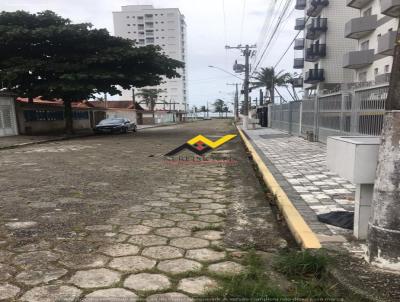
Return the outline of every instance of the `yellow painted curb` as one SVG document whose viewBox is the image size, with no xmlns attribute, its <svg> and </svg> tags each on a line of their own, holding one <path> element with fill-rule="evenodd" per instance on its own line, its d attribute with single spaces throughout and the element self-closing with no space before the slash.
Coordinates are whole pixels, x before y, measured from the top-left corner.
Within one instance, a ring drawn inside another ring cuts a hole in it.
<svg viewBox="0 0 400 302">
<path fill-rule="evenodd" d="M 303 249 L 318 249 L 322 247 L 317 237 L 304 220 L 303 218 L 294 206 L 286 194 L 267 167 L 252 145 L 246 137 L 241 129 L 237 128 L 241 137 L 252 156 L 255 163 L 256 163 L 265 183 L 270 190 L 276 197 L 278 206 L 281 211 L 294 238 Z"/>
</svg>

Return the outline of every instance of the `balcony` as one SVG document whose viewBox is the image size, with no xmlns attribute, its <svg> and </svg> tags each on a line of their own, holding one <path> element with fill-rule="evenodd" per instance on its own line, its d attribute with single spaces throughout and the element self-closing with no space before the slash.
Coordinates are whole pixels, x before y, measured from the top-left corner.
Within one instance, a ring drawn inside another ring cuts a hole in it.
<svg viewBox="0 0 400 302">
<path fill-rule="evenodd" d="M 368 50 L 353 51 L 348 53 L 343 56 L 343 68 L 352 69 L 357 69 L 369 66 L 373 63 L 374 55 L 374 49 L 366 49 Z"/>
<path fill-rule="evenodd" d="M 296 50 L 300 50 L 304 49 L 304 40 L 305 42 L 304 38 L 300 38 L 302 39 L 296 39 L 294 42 L 294 49 Z"/>
<path fill-rule="evenodd" d="M 327 31 L 328 27 L 327 26 L 327 18 L 312 18 L 311 21 L 307 26 L 306 38 L 312 40 L 318 39 L 321 34 Z"/>
<path fill-rule="evenodd" d="M 381 13 L 388 16 L 395 17 L 399 17 L 400 15 L 400 0 L 381 0 Z"/>
<path fill-rule="evenodd" d="M 346 3 L 348 7 L 351 7 L 356 9 L 360 9 L 364 7 L 372 1 L 373 0 L 347 0 L 347 3 Z"/>
<path fill-rule="evenodd" d="M 307 47 L 306 52 L 305 61 L 310 62 L 315 62 L 319 60 L 321 58 L 326 56 L 326 44 L 312 44 L 308 49 Z"/>
<path fill-rule="evenodd" d="M 372 16 L 367 16 L 358 18 L 354 18 L 349 21 L 345 24 L 345 36 L 346 38 L 357 39 L 357 40 L 362 38 L 366 36 L 372 32 L 377 28 L 377 15 L 370 15 Z"/>
<path fill-rule="evenodd" d="M 380 84 L 389 83 L 390 81 L 390 79 L 391 73 L 382 73 L 384 74 L 375 75 L 375 84 Z"/>
<path fill-rule="evenodd" d="M 308 84 L 315 84 L 319 82 L 321 82 L 325 80 L 324 75 L 324 69 L 310 69 L 307 73 L 306 71 L 304 82 Z"/>
<path fill-rule="evenodd" d="M 293 82 L 292 83 L 293 87 L 298 88 L 302 88 L 303 86 L 303 78 L 301 77 L 297 78 L 293 78 Z"/>
<path fill-rule="evenodd" d="M 295 30 L 303 30 L 305 27 L 305 19 L 303 18 L 297 18 L 295 22 Z"/>
<path fill-rule="evenodd" d="M 321 12 L 323 8 L 329 5 L 329 1 L 327 0 L 311 0 L 310 3 L 311 4 L 309 9 L 307 11 L 307 16 L 313 17 L 317 17 Z"/>
<path fill-rule="evenodd" d="M 302 58 L 295 58 L 294 61 L 293 68 L 296 69 L 302 69 L 304 66 L 304 59 Z"/>
<path fill-rule="evenodd" d="M 396 40 L 397 32 L 395 31 L 390 31 L 385 34 L 379 37 L 378 36 L 378 41 L 377 54 L 386 55 L 390 56 L 394 55 L 394 49 Z"/>
<path fill-rule="evenodd" d="M 295 9 L 300 10 L 304 10 L 306 6 L 306 0 L 296 0 Z"/>
</svg>

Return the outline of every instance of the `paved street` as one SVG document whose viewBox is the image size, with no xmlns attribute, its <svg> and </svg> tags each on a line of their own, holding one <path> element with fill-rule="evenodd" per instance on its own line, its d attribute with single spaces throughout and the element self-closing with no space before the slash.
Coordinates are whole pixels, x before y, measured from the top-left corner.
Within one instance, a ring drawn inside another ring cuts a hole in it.
<svg viewBox="0 0 400 302">
<path fill-rule="evenodd" d="M 314 232 L 320 235 L 320 239 L 330 241 L 325 236 L 352 234 L 348 230 L 321 223 L 317 219 L 317 215 L 333 211 L 354 211 L 354 204 L 355 186 L 333 173 L 329 171 L 326 165 L 326 145 L 316 142 L 309 142 L 297 136 L 291 136 L 281 131 L 269 128 L 258 128 L 258 129 L 245 131 L 260 152 L 264 155 L 264 159 L 279 183 L 284 189 L 293 203 L 305 219 L 308 224 Z"/>
<path fill-rule="evenodd" d="M 72 301 L 81 297 L 86 301 L 109 301 L 113 298 L 135 301 L 139 298 L 145 298 L 149 301 L 191 301 L 191 297 L 201 295 L 218 285 L 217 276 L 236 274 L 246 269 L 241 263 L 244 249 L 251 247 L 273 253 L 287 244 L 276 225 L 274 217 L 239 139 L 235 139 L 213 153 L 216 158 L 231 158 L 236 164 L 167 163 L 162 155 L 179 146 L 198 134 L 203 134 L 213 140 L 226 134 L 235 133 L 233 126 L 225 119 L 143 130 L 135 134 L 98 136 L 0 151 L 0 300 L 15 301 Z"/>
</svg>

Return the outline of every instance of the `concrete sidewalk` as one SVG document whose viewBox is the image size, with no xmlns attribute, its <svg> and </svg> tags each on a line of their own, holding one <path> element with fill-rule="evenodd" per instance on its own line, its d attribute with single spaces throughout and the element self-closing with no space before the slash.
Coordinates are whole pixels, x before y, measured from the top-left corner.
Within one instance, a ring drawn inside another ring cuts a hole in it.
<svg viewBox="0 0 400 302">
<path fill-rule="evenodd" d="M 278 130 L 267 128 L 258 128 L 258 129 L 244 131 L 268 168 L 306 222 L 320 240 L 322 244 L 330 242 L 345 242 L 351 238 L 352 231 L 321 223 L 317 220 L 317 215 L 333 211 L 354 211 L 355 186 L 329 171 L 326 164 L 326 146 L 317 142 L 309 142 L 300 137 L 292 136 Z"/>
</svg>

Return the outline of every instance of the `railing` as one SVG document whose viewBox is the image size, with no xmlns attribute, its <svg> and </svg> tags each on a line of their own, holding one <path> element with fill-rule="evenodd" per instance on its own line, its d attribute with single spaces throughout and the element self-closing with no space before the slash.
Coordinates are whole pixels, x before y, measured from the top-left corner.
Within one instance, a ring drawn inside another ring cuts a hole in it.
<svg viewBox="0 0 400 302">
<path fill-rule="evenodd" d="M 334 93 L 315 96 L 299 101 L 277 105 L 270 105 L 271 117 L 271 127 L 279 129 L 294 135 L 304 136 L 325 143 L 329 136 L 357 136 L 361 135 L 376 136 L 380 136 L 383 125 L 383 118 L 385 110 L 385 106 L 388 90 L 388 83 L 371 87 L 364 87 L 356 89 L 338 91 Z"/>
</svg>

